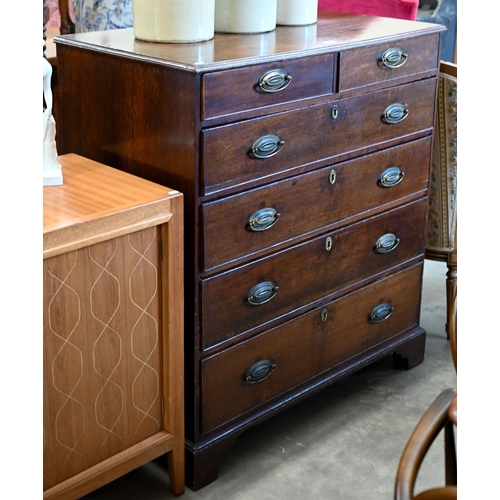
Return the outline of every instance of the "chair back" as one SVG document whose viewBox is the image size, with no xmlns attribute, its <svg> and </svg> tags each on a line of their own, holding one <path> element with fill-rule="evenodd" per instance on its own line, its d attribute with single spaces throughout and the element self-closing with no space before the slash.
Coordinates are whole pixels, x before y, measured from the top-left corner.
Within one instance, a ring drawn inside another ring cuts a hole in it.
<svg viewBox="0 0 500 500">
<path fill-rule="evenodd" d="M 438 89 L 435 130 L 430 178 L 429 206 L 427 228 L 426 250 L 438 252 L 451 252 L 455 249 L 456 239 L 457 215 L 457 64 L 441 62 Z"/>
</svg>

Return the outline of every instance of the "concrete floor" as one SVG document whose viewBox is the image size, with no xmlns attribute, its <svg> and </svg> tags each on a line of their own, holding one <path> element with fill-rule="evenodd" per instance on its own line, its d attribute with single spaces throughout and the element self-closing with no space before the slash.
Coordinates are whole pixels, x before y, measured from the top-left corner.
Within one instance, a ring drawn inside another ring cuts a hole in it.
<svg viewBox="0 0 500 500">
<path fill-rule="evenodd" d="M 391 358 L 386 358 L 358 372 L 242 434 L 220 466 L 218 480 L 195 493 L 188 488 L 183 498 L 191 500 L 302 500 L 306 498 L 344 500 L 393 499 L 394 480 L 400 457 L 408 438 L 421 416 L 442 390 L 449 387 L 456 388 L 456 376 L 445 331 L 445 292 L 446 264 L 429 261 L 425 262 L 421 325 L 427 332 L 426 358 L 422 364 L 410 371 L 394 369 Z M 83 498 L 90 500 L 138 499 L 143 500 L 169 499 L 176 498 L 170 493 L 168 473 L 164 469 L 164 461 L 155 460 Z M 440 434 L 427 456 L 417 482 L 416 492 L 431 487 L 444 485 L 443 438 Z"/>
</svg>

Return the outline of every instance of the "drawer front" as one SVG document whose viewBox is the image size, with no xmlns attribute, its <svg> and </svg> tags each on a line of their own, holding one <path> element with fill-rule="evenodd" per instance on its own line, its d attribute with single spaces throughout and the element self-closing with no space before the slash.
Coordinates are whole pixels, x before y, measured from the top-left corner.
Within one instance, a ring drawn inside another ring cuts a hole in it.
<svg viewBox="0 0 500 500">
<path fill-rule="evenodd" d="M 263 183 L 268 176 L 282 172 L 293 173 L 292 168 L 366 147 L 383 146 L 384 142 L 421 131 L 429 131 L 433 128 L 435 77 L 423 81 L 349 98 L 224 126 L 205 129 L 202 134 L 203 154 L 203 174 L 202 191 L 207 195 L 229 187 L 258 182 Z M 384 113 L 394 121 L 394 117 L 401 120 L 394 123 L 383 122 Z"/>
<path fill-rule="evenodd" d="M 427 138 L 360 158 L 331 166 L 299 176 L 209 203 L 203 205 L 204 248 L 203 252 L 204 266 L 202 270 L 207 271 L 225 263 L 242 258 L 334 223 L 356 214 L 376 209 L 381 210 L 384 205 L 412 194 L 427 189 L 431 139 Z"/>
<path fill-rule="evenodd" d="M 249 110 L 333 93 L 335 54 L 328 54 L 311 57 L 257 65 L 244 68 L 208 73 L 203 76 L 202 93 L 202 119 L 207 119 L 237 112 Z"/>
<path fill-rule="evenodd" d="M 323 235 L 270 256 L 202 281 L 201 285 L 202 317 L 202 347 L 205 349 L 272 320 L 365 278 L 422 254 L 426 207 L 426 198 L 352 225 Z M 375 250 L 376 243 L 382 237 L 382 250 Z M 391 246 L 391 237 L 385 235 L 395 235 L 399 241 L 395 240 Z"/>
<path fill-rule="evenodd" d="M 243 413 L 254 408 L 287 390 L 329 369 L 351 357 L 417 324 L 420 306 L 420 287 L 422 266 L 418 265 L 330 303 L 283 325 L 202 361 L 202 411 L 203 417 L 202 432 L 206 432 Z M 378 322 L 369 319 L 372 312 Z"/>
<path fill-rule="evenodd" d="M 348 50 L 340 54 L 339 88 L 340 92 L 347 90 L 375 84 L 437 69 L 439 63 L 438 58 L 439 50 L 439 35 L 432 35 L 423 37 L 411 38 L 400 41 Z"/>
</svg>

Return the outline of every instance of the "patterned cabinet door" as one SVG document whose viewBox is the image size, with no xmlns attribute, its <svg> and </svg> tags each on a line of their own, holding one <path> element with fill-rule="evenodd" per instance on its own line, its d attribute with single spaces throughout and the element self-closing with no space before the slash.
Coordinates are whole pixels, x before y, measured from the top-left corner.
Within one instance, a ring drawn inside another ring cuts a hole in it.
<svg viewBox="0 0 500 500">
<path fill-rule="evenodd" d="M 44 260 L 44 489 L 49 488 L 136 444 L 162 430 L 162 380 L 161 365 L 162 339 L 159 252 L 159 226 L 146 229 L 51 258 Z"/>
</svg>

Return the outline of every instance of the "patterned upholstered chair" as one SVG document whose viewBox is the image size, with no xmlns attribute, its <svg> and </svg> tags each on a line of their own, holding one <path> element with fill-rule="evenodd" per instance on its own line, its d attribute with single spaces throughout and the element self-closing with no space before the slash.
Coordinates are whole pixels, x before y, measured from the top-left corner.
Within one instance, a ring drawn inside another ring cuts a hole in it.
<svg viewBox="0 0 500 500">
<path fill-rule="evenodd" d="M 448 268 L 446 285 L 447 303 L 447 321 L 446 330 L 449 337 L 454 324 L 453 318 L 456 314 L 457 278 L 457 67 L 454 63 L 441 62 L 438 92 L 437 115 L 430 179 L 430 201 L 429 205 L 425 257 L 428 259 L 446 262 Z"/>
<path fill-rule="evenodd" d="M 339 12 L 359 14 L 414 20 L 416 19 L 419 5 L 419 0 L 319 0 L 318 7 L 321 10 L 327 10 Z"/>
<path fill-rule="evenodd" d="M 75 28 L 77 33 L 83 32 L 96 31 L 125 28 L 130 28 L 133 26 L 132 13 L 132 0 L 72 0 L 75 19 Z"/>
</svg>

